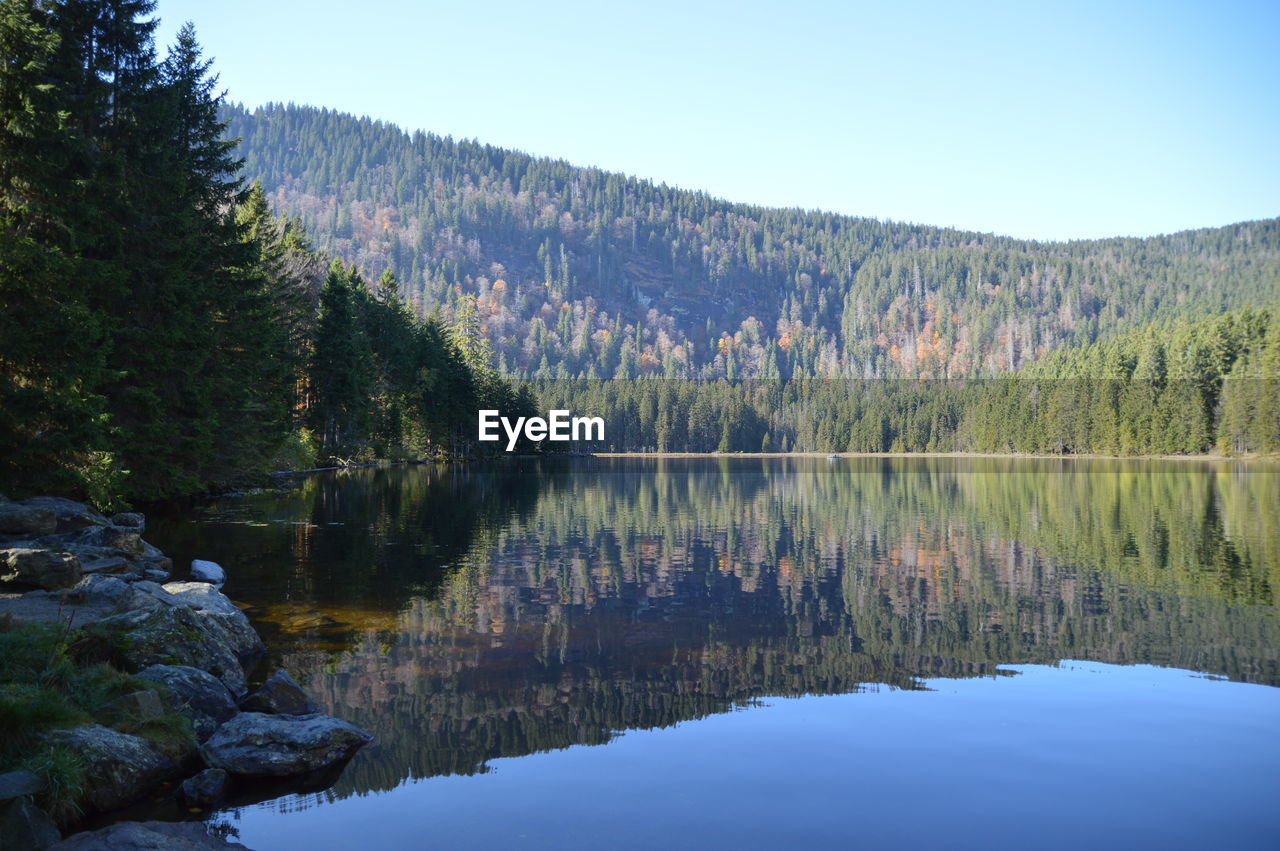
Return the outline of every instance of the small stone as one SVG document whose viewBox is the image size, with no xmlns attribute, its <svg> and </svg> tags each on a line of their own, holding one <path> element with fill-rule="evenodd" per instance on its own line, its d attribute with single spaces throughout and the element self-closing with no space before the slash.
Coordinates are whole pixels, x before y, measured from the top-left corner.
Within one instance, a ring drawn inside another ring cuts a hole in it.
<svg viewBox="0 0 1280 851">
<path fill-rule="evenodd" d="M 145 530 L 145 515 L 135 512 L 125 512 L 114 515 L 110 518 L 110 522 L 115 526 L 135 529 L 140 532 Z"/>
<path fill-rule="evenodd" d="M 184 800 L 190 806 L 205 809 L 213 807 L 225 796 L 229 780 L 229 775 L 225 770 L 216 768 L 208 768 L 189 778 L 181 784 L 181 792 Z"/>
<path fill-rule="evenodd" d="M 221 566 L 215 562 L 206 560 L 196 559 L 191 562 L 191 577 L 193 581 L 209 583 L 219 588 L 225 583 L 226 577 L 225 572 Z"/>
<path fill-rule="evenodd" d="M 0 774 L 0 802 L 6 801 L 23 796 L 36 794 L 42 791 L 45 787 L 44 781 L 33 772 L 21 770 Z"/>
<path fill-rule="evenodd" d="M 241 708 L 247 711 L 281 715 L 304 715 L 318 712 L 319 708 L 298 684 L 284 670 L 277 670 L 255 691 L 241 703 Z"/>
<path fill-rule="evenodd" d="M 0 847 L 38 851 L 49 848 L 60 841 L 61 835 L 51 818 L 24 796 L 0 806 Z"/>
</svg>

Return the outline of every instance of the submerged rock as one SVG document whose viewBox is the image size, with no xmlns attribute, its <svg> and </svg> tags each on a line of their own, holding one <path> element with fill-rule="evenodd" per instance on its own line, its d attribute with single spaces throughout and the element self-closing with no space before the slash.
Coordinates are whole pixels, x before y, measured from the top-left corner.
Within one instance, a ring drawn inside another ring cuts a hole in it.
<svg viewBox="0 0 1280 851">
<path fill-rule="evenodd" d="M 231 774 L 249 777 L 285 777 L 324 769 L 346 761 L 361 747 L 373 740 L 371 735 L 345 721 L 318 713 L 309 715 L 271 715 L 245 711 L 223 724 L 201 748 L 201 753 L 208 765 L 226 770 Z"/>
<path fill-rule="evenodd" d="M 209 583 L 217 587 L 221 586 L 225 583 L 226 577 L 225 572 L 221 566 L 215 562 L 201 559 L 192 560 L 190 572 L 192 579 L 197 582 Z"/>
<path fill-rule="evenodd" d="M 304 715 L 318 712 L 319 708 L 295 680 L 282 670 L 277 670 L 255 691 L 241 702 L 241 708 L 245 711 L 285 715 Z"/>
<path fill-rule="evenodd" d="M 208 768 L 189 778 L 181 784 L 181 794 L 187 805 L 206 809 L 215 805 L 225 796 L 229 783 L 229 775 L 225 770 L 216 768 Z"/>
<path fill-rule="evenodd" d="M 207 825 L 202 822 L 121 822 L 102 829 L 76 834 L 51 847 L 57 851 L 204 851 L 208 849 L 246 849 L 246 846 L 210 834 Z"/>
<path fill-rule="evenodd" d="M 83 577 L 79 559 L 72 553 L 39 548 L 14 547 L 0 550 L 0 581 L 37 586 L 47 589 L 67 588 L 75 585 Z"/>
<path fill-rule="evenodd" d="M 208 739 L 219 725 L 236 714 L 237 710 L 232 694 L 221 681 L 209 673 L 194 667 L 183 665 L 154 665 L 139 671 L 137 676 L 141 679 L 162 685 L 168 690 L 164 700 L 171 710 L 188 718 L 191 722 L 198 741 L 202 742 Z"/>
<path fill-rule="evenodd" d="M 177 765 L 146 739 L 97 725 L 50 732 L 46 736 L 47 740 L 67 746 L 79 756 L 84 765 L 87 776 L 85 787 L 87 802 L 97 811 L 107 811 L 130 803 L 176 773 Z"/>
</svg>

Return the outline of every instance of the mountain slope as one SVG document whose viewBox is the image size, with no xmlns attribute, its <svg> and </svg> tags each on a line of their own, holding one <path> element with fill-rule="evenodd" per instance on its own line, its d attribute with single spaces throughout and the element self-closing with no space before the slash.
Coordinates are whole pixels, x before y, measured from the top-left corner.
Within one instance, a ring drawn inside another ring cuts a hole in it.
<svg viewBox="0 0 1280 851">
<path fill-rule="evenodd" d="M 236 106 L 223 110 L 251 178 L 260 178 L 277 208 L 300 218 L 321 246 L 363 267 L 371 278 L 391 267 L 417 308 L 452 320 L 478 318 L 506 371 L 520 376 L 667 377 L 953 377 L 995 374 L 1020 367 L 1051 349 L 1098 340 L 1151 321 L 1280 302 L 1280 220 L 1273 219 L 1151 238 L 1045 243 L 802 210 L 752 207 L 613 173 L 419 132 L 409 134 L 391 125 L 311 107 L 270 106 L 249 112 Z"/>
</svg>

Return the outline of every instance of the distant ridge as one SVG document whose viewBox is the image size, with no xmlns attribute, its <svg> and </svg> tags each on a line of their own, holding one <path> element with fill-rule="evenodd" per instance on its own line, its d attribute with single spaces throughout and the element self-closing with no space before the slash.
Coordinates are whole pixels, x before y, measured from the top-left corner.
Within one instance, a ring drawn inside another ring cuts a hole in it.
<svg viewBox="0 0 1280 851">
<path fill-rule="evenodd" d="M 1021 368 L 1050 350 L 1094 342 L 1154 321 L 1212 315 L 1237 308 L 1280 303 L 1280 220 L 1270 219 L 1153 237 L 1044 242 L 814 211 L 756 207 L 602 170 L 421 132 L 407 133 L 394 125 L 314 107 L 270 105 L 250 112 L 236 105 L 224 108 L 230 138 L 240 138 L 247 177 L 260 179 L 277 208 L 301 219 L 320 246 L 364 267 L 371 279 L 390 267 L 421 312 L 439 311 L 445 321 L 476 320 L 492 342 L 501 370 L 521 377 L 957 377 L 992 375 Z"/>
</svg>

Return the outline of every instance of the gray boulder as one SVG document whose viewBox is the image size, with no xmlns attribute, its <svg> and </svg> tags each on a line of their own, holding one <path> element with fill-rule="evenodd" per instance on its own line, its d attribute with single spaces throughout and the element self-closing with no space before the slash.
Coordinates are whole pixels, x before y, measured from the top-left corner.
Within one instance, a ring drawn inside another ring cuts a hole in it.
<svg viewBox="0 0 1280 851">
<path fill-rule="evenodd" d="M 88 804 L 97 811 L 108 811 L 132 802 L 176 774 L 178 766 L 147 740 L 98 725 L 93 725 L 64 730 L 56 730 L 46 734 L 47 739 L 66 746 L 79 755 L 86 769 L 87 779 L 85 786 Z"/>
<path fill-rule="evenodd" d="M 163 590 L 179 602 L 196 610 L 203 616 L 219 622 L 223 628 L 233 639 L 236 654 L 243 663 L 256 659 L 265 651 L 265 646 L 246 615 L 226 596 L 210 584 L 201 582 L 171 582 L 162 586 Z"/>
<path fill-rule="evenodd" d="M 52 851 L 206 851 L 210 849 L 246 849 L 246 846 L 210 834 L 207 825 L 202 822 L 121 822 L 102 829 L 76 834 L 51 847 Z"/>
<path fill-rule="evenodd" d="M 0 534 L 21 535 L 41 535 L 53 533 L 57 525 L 56 515 L 52 509 L 38 506 L 29 506 L 5 501 L 0 503 Z"/>
<path fill-rule="evenodd" d="M 34 851 L 42 851 L 59 842 L 62 836 L 51 818 L 26 797 L 21 797 L 0 805 L 0 848 L 27 849 Z"/>
<path fill-rule="evenodd" d="M 67 588 L 76 585 L 83 576 L 80 561 L 74 554 L 46 549 L 23 547 L 13 547 L 0 550 L 0 581 L 37 586 L 47 589 Z"/>
<path fill-rule="evenodd" d="M 221 566 L 215 562 L 201 559 L 192 560 L 190 572 L 192 580 L 196 582 L 208 583 L 218 587 L 222 586 L 225 582 L 226 577 L 225 572 Z"/>
<path fill-rule="evenodd" d="M 204 809 L 212 808 L 225 796 L 229 783 L 229 775 L 224 769 L 208 768 L 181 783 L 181 794 L 187 805 Z"/>
<path fill-rule="evenodd" d="M 256 690 L 241 702 L 241 708 L 245 711 L 285 715 L 304 715 L 318 712 L 319 708 L 298 684 L 284 670 L 277 670 Z"/>
<path fill-rule="evenodd" d="M 43 790 L 45 786 L 44 781 L 33 772 L 22 770 L 0 774 L 0 802 L 4 802 L 20 797 L 37 794 Z"/>
<path fill-rule="evenodd" d="M 239 639 L 228 631 L 222 618 L 202 613 L 185 605 L 165 605 L 157 601 L 152 607 L 143 607 L 101 619 L 87 628 L 88 632 L 103 636 L 116 647 L 123 663 L 130 671 L 136 672 L 153 665 L 185 665 L 199 668 L 216 676 L 233 695 L 240 696 L 247 692 L 245 676 L 237 651 Z M 134 583 L 134 589 L 145 583 Z"/>
<path fill-rule="evenodd" d="M 361 747 L 372 741 L 373 737 L 348 722 L 319 713 L 299 716 L 243 712 L 222 725 L 201 748 L 201 754 L 209 766 L 223 769 L 234 775 L 250 777 L 283 777 L 319 771 L 343 763 Z"/>
<path fill-rule="evenodd" d="M 209 738 L 221 723 L 232 717 L 237 711 L 234 699 L 222 682 L 212 675 L 195 667 L 180 665 L 153 665 L 138 672 L 137 676 L 141 679 L 162 685 L 167 690 L 164 699 L 171 710 L 188 718 L 191 722 L 198 741 L 203 742 Z"/>
<path fill-rule="evenodd" d="M 67 532 L 90 526 L 106 526 L 109 521 L 101 514 L 88 506 L 68 499 L 57 497 L 35 497 L 23 501 L 21 505 L 53 511 L 55 518 L 55 528 L 48 530 L 52 532 Z"/>
</svg>

